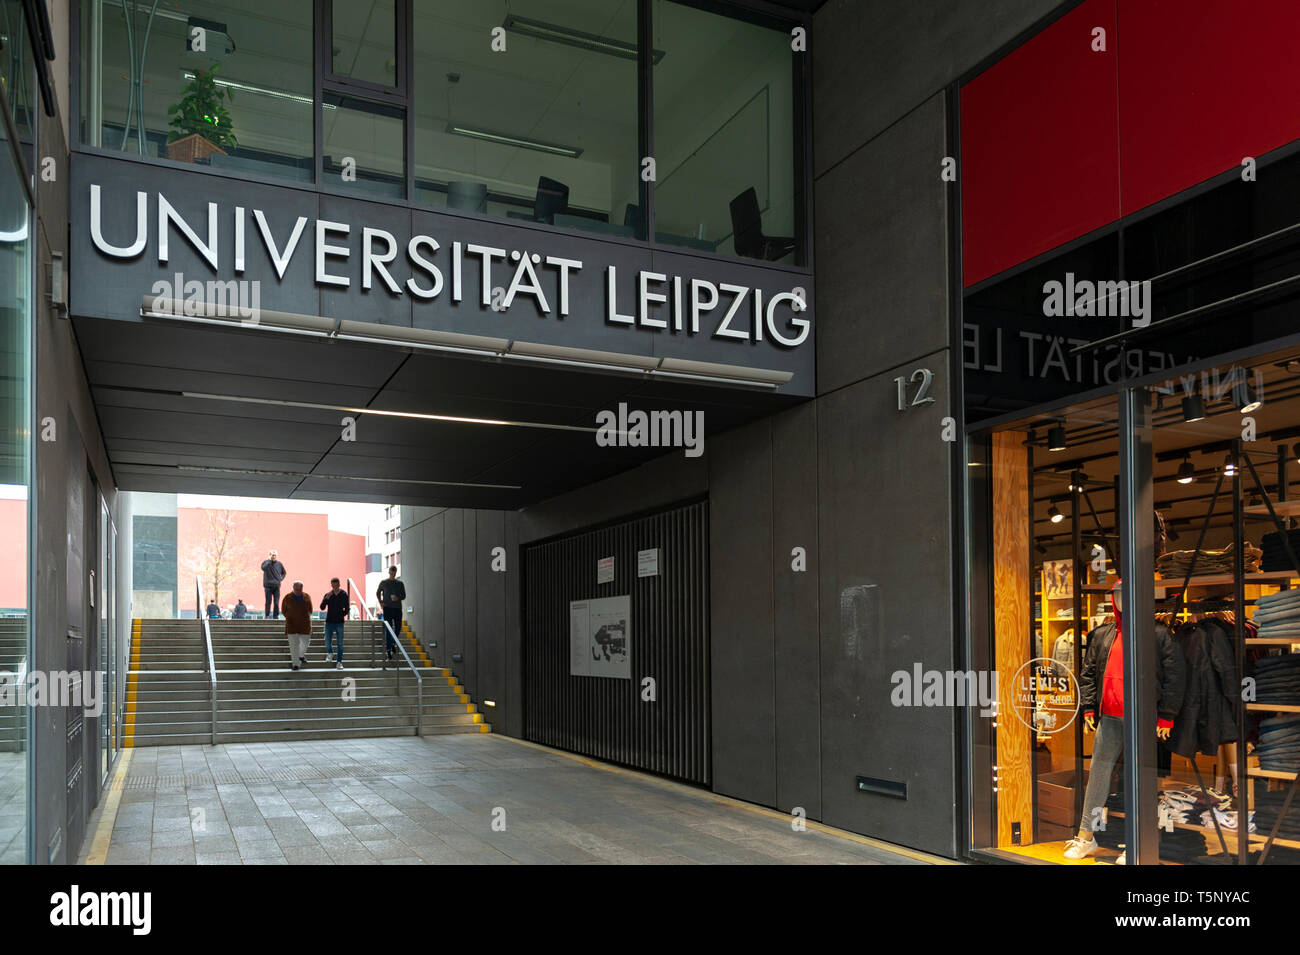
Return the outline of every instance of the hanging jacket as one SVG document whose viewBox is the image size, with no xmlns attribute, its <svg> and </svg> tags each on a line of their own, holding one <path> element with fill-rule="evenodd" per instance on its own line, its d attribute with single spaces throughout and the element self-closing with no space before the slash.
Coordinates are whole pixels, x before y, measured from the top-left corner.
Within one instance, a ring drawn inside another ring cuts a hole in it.
<svg viewBox="0 0 1300 955">
<path fill-rule="evenodd" d="M 1208 618 L 1200 622 L 1180 625 L 1174 637 L 1187 663 L 1187 686 L 1182 708 L 1178 715 L 1168 744 L 1171 751 L 1190 759 L 1198 752 L 1215 755 L 1220 744 L 1238 740 L 1240 732 L 1236 719 L 1234 694 L 1240 692 L 1240 688 L 1231 638 L 1226 624 L 1214 618 Z"/>
<path fill-rule="evenodd" d="M 1162 624 L 1155 623 L 1156 650 L 1157 712 L 1159 725 L 1171 727 L 1182 706 L 1186 677 L 1184 661 L 1169 629 Z M 1100 704 L 1103 678 L 1117 633 L 1116 623 L 1108 623 L 1096 628 L 1087 635 L 1080 684 L 1083 713 L 1095 715 Z"/>
</svg>

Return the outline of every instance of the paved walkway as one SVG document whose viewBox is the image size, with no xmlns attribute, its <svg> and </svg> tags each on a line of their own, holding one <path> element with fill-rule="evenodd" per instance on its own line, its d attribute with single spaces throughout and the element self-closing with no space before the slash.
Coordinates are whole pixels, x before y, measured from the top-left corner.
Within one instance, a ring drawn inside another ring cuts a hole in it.
<svg viewBox="0 0 1300 955">
<path fill-rule="evenodd" d="M 82 861 L 111 864 L 602 863 L 812 863 L 915 864 L 939 860 L 810 824 L 806 832 L 793 832 L 788 817 L 641 774 L 605 767 L 494 734 L 201 746 L 147 747 L 125 751 L 101 810 L 92 820 Z"/>
</svg>

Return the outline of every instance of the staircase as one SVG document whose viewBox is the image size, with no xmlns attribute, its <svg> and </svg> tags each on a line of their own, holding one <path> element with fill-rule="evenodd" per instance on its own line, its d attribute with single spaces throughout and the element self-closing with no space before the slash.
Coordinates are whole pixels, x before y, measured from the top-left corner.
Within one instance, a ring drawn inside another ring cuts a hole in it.
<svg viewBox="0 0 1300 955">
<path fill-rule="evenodd" d="M 11 685 L 16 681 L 19 668 L 27 654 L 27 619 L 23 617 L 0 618 L 0 673 L 6 673 L 5 681 L 10 684 L 9 690 L 17 699 L 17 687 Z M 15 705 L 0 707 L 0 752 L 14 752 L 23 749 L 25 729 L 26 708 Z"/>
<path fill-rule="evenodd" d="M 370 667 L 369 625 L 353 622 L 344 625 L 345 670 L 324 661 L 323 624 L 314 620 L 306 670 L 292 671 L 283 621 L 210 621 L 218 680 L 218 742 L 253 742 L 412 735 L 416 732 L 416 682 L 404 660 L 383 666 L 382 636 L 376 642 L 376 667 Z M 124 744 L 130 746 L 211 743 L 211 704 L 205 652 L 195 620 L 137 620 L 133 622 L 132 654 L 127 686 Z M 450 670 L 436 667 L 405 624 L 399 638 L 423 678 L 423 731 L 424 735 L 491 731 Z"/>
</svg>

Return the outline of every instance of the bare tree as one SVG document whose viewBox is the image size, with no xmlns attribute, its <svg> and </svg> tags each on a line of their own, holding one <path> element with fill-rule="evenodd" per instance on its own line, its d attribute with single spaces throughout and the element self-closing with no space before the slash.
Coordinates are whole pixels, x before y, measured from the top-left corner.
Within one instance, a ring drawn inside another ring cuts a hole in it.
<svg viewBox="0 0 1300 955">
<path fill-rule="evenodd" d="M 188 555 L 186 575 L 198 574 L 213 601 L 219 604 L 221 586 L 234 578 L 254 560 L 254 542 L 243 532 L 244 522 L 234 511 L 227 509 L 203 509 L 205 523 Z M 204 608 L 200 606 L 195 609 L 201 615 Z"/>
</svg>

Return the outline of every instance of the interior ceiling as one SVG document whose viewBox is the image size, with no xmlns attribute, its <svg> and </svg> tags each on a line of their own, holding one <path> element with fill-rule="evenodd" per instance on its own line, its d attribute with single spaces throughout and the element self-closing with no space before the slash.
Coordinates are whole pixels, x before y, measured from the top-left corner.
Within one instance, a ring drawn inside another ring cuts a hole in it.
<svg viewBox="0 0 1300 955">
<path fill-rule="evenodd" d="M 597 412 L 626 402 L 629 409 L 703 411 L 706 437 L 796 403 L 799 399 L 731 387 L 573 370 L 559 366 L 483 360 L 252 329 L 222 328 L 163 320 L 134 322 L 74 317 L 73 323 L 116 482 L 124 490 L 356 501 L 512 510 L 599 480 L 666 453 L 683 454 L 683 449 L 599 447 L 594 433 Z M 575 430 L 422 420 L 350 412 L 339 408 L 363 408 L 572 426 Z M 343 441 L 345 415 L 356 418 L 355 441 Z M 332 406 L 314 408 L 274 402 Z"/>
<path fill-rule="evenodd" d="M 1118 402 L 1111 397 L 1067 408 L 1057 417 L 1041 417 L 1017 423 L 1013 428 L 1033 437 L 1034 538 L 1049 554 L 1036 553 L 1036 558 L 1068 556 L 1072 526 L 1071 476 L 1077 469 L 1086 475 L 1087 496 L 1081 500 L 1079 518 L 1086 551 L 1092 548 L 1088 535 L 1116 536 L 1114 481 L 1118 473 Z M 1219 548 L 1232 541 L 1232 478 L 1225 476 L 1219 497 L 1211 513 L 1212 496 L 1232 441 L 1242 436 L 1243 417 L 1234 404 L 1230 388 L 1218 399 L 1205 402 L 1206 419 L 1185 423 L 1181 403 L 1184 393 L 1180 379 L 1174 378 L 1174 395 L 1152 392 L 1154 501 L 1177 539 L 1171 536 L 1167 550 L 1192 549 L 1207 515 L 1211 515 L 1203 547 Z M 1263 381 L 1263 406 L 1251 414 L 1257 425 L 1256 441 L 1244 445 L 1273 503 L 1278 500 L 1278 451 L 1283 448 L 1288 464 L 1289 498 L 1297 497 L 1300 469 L 1300 348 L 1251 361 L 1250 381 L 1255 383 L 1257 370 Z M 1052 453 L 1046 446 L 1046 430 L 1059 421 L 1066 427 L 1067 449 Z M 1274 529 L 1266 518 L 1247 521 L 1245 538 L 1258 546 L 1261 535 Z M 1242 472 L 1243 504 L 1249 505 L 1258 485 L 1244 464 Z M 1185 453 L 1196 471 L 1195 481 L 1185 485 L 1176 480 Z M 1048 511 L 1053 505 L 1065 515 L 1060 523 L 1052 523 Z"/>
</svg>

